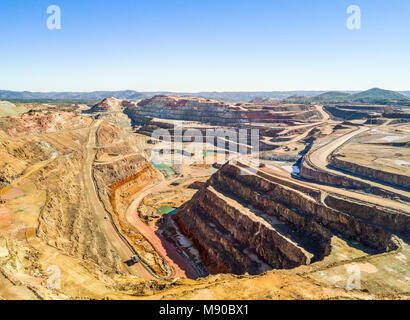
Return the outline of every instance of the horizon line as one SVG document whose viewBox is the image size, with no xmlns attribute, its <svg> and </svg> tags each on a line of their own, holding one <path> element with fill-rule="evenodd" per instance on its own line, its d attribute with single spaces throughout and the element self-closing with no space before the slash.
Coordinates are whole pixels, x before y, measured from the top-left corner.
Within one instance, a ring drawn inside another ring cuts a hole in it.
<svg viewBox="0 0 410 320">
<path fill-rule="evenodd" d="M 192 91 L 186 90 L 148 90 L 126 89 L 120 89 L 88 90 L 84 91 L 70 90 L 59 91 L 59 90 L 46 91 L 40 90 L 41 91 L 33 90 L 18 90 L 0 89 L 0 92 L 14 92 L 45 93 L 82 93 L 105 92 L 116 92 L 133 91 L 139 93 L 159 93 L 163 92 L 176 93 L 239 93 L 260 92 L 260 93 L 269 92 L 318 92 L 322 91 L 327 92 L 356 92 L 365 91 L 373 89 L 377 89 L 393 91 L 400 92 L 406 91 L 410 91 L 410 89 L 386 89 L 378 87 L 372 87 L 367 89 L 298 89 L 276 90 L 197 90 Z"/>
</svg>

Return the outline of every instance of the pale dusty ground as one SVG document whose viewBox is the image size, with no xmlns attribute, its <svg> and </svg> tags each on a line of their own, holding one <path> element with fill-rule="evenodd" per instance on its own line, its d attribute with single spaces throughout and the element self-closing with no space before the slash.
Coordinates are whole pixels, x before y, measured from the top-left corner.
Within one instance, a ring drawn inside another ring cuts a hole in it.
<svg viewBox="0 0 410 320">
<path fill-rule="evenodd" d="M 343 160 L 379 170 L 410 176 L 410 150 L 408 146 L 401 147 L 388 145 L 390 143 L 410 143 L 410 133 L 409 131 L 410 125 L 402 125 L 400 126 L 393 126 L 374 128 L 361 135 L 339 150 L 336 154 L 341 156 Z"/>
</svg>

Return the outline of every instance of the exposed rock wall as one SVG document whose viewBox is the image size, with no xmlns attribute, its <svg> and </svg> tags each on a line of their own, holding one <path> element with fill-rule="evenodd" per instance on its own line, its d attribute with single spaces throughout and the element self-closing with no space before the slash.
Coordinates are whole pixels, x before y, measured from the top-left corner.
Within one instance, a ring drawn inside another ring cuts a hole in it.
<svg viewBox="0 0 410 320">
<path fill-rule="evenodd" d="M 336 168 L 340 169 L 360 175 L 378 180 L 402 187 L 410 188 L 410 176 L 403 175 L 385 171 L 375 169 L 350 162 L 341 159 L 336 156 L 329 157 L 329 163 Z"/>
<path fill-rule="evenodd" d="M 365 244 L 370 247 L 380 251 L 390 250 L 394 245 L 391 241 L 391 233 L 358 218 L 350 215 L 349 212 L 333 210 L 297 191 L 276 183 L 265 177 L 264 178 L 258 175 L 241 175 L 238 167 L 233 167 L 235 178 L 242 182 L 248 184 L 254 190 L 259 191 L 259 195 L 267 195 L 270 199 L 270 203 L 265 209 L 269 211 L 269 207 L 277 203 L 287 206 L 300 215 L 304 215 L 322 225 L 334 232 L 339 233 L 347 238 L 356 240 Z M 305 231 L 306 225 L 306 221 L 305 223 L 294 224 L 300 228 Z M 232 170 L 232 166 L 220 170 Z M 252 201 L 253 197 L 249 197 L 246 201 Z M 288 214 L 284 216 L 283 219 L 287 219 Z M 306 230 L 310 233 L 312 230 Z"/>
<path fill-rule="evenodd" d="M 410 113 L 401 112 L 391 113 L 387 113 L 389 112 L 383 114 L 383 116 L 387 118 L 399 119 L 408 120 L 410 119 Z M 406 122 L 405 120 L 404 122 Z"/>
<path fill-rule="evenodd" d="M 351 189 L 362 190 L 366 192 L 385 197 L 391 198 L 395 198 L 397 197 L 405 201 L 409 201 L 410 199 L 402 194 L 391 192 L 387 190 L 377 187 L 373 186 L 369 184 L 346 176 L 334 174 L 334 173 L 322 170 L 312 165 L 309 160 L 308 156 L 304 156 L 303 160 L 301 165 L 300 176 L 308 180 L 324 183 L 325 184 L 339 186 Z"/>
<path fill-rule="evenodd" d="M 196 197 L 192 206 L 187 206 L 182 213 L 176 216 L 177 223 L 181 226 L 182 231 L 201 246 L 201 255 L 203 262 L 211 273 L 224 272 L 240 274 L 246 272 L 257 273 L 258 268 L 248 254 L 243 251 L 246 249 L 251 250 L 270 265 L 276 268 L 292 268 L 304 264 L 309 264 L 313 255 L 282 235 L 263 220 L 248 212 L 244 214 L 235 204 L 231 204 L 217 191 L 212 187 L 205 187 Z"/>
<path fill-rule="evenodd" d="M 339 186 L 354 189 L 366 189 L 370 188 L 370 184 L 364 183 L 342 176 L 318 169 L 311 165 L 308 157 L 304 157 L 301 166 L 300 176 L 306 179 L 321 182 L 326 184 Z"/>
<path fill-rule="evenodd" d="M 144 100 L 136 105 L 129 104 L 124 111 L 132 120 L 134 125 L 146 124 L 149 119 L 156 118 L 175 120 L 193 121 L 223 126 L 236 126 L 250 122 L 259 123 L 271 122 L 275 120 L 282 122 L 287 121 L 313 119 L 320 119 L 320 113 L 313 107 L 306 105 L 292 105 L 292 108 L 287 109 L 283 107 L 277 111 L 275 108 L 267 109 L 257 105 L 249 106 L 234 106 L 220 101 L 198 98 L 179 97 L 174 95 L 158 95 L 148 99 Z"/>
<path fill-rule="evenodd" d="M 343 119 L 347 120 L 351 120 L 364 119 L 369 117 L 373 113 L 378 111 L 381 115 L 387 108 L 387 106 L 364 106 L 360 105 L 356 106 L 340 105 L 334 106 L 325 106 L 324 108 L 326 112 L 330 113 L 334 117 Z"/>
<path fill-rule="evenodd" d="M 328 206 L 342 212 L 348 212 L 353 215 L 377 225 L 390 230 L 393 232 L 397 232 L 408 237 L 410 236 L 410 215 L 403 212 L 368 204 L 350 199 L 346 199 L 336 196 L 330 195 L 326 197 L 325 201 Z"/>
<path fill-rule="evenodd" d="M 397 247 L 390 232 L 357 215 L 352 215 L 344 210 L 336 210 L 321 203 L 314 192 L 310 195 L 279 183 L 271 176 L 261 171 L 253 175 L 242 174 L 245 167 L 229 163 L 222 167 L 174 217 L 182 232 L 194 241 L 200 252 L 202 261 L 209 272 L 258 273 L 261 261 L 273 268 L 291 268 L 323 259 L 331 250 L 330 238 L 334 235 L 357 241 L 368 247 L 380 252 L 391 250 Z"/>
<path fill-rule="evenodd" d="M 131 106 L 125 111 L 135 123 L 140 123 L 145 121 L 147 117 L 152 118 L 159 118 L 175 120 L 195 121 L 220 125 L 226 125 L 242 123 L 248 122 L 245 114 L 238 109 L 234 109 L 227 104 L 222 102 L 198 98 L 182 98 L 175 96 L 160 95 L 152 98 L 141 101 L 137 106 Z"/>
</svg>

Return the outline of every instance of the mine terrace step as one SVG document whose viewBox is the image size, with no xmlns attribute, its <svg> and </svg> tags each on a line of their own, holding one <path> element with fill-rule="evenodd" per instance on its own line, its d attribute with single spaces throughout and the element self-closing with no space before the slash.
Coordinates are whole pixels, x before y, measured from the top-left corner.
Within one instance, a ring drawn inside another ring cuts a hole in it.
<svg viewBox="0 0 410 320">
<path fill-rule="evenodd" d="M 265 215 L 261 212 L 249 206 L 247 206 L 234 196 L 226 193 L 220 190 L 213 186 L 209 186 L 206 191 L 213 193 L 217 197 L 222 200 L 228 205 L 239 211 L 243 214 L 247 216 L 253 221 L 261 224 L 276 233 L 290 244 L 291 244 L 299 249 L 310 259 L 308 259 L 310 262 L 315 255 L 312 250 L 307 248 L 306 243 L 299 237 L 298 237 L 296 232 L 288 227 L 287 225 L 272 217 Z"/>
</svg>

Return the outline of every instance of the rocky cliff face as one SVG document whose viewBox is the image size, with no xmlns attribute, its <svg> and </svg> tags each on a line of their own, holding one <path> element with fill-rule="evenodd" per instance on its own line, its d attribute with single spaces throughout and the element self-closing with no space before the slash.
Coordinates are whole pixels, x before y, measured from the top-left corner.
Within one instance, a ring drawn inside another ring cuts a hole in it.
<svg viewBox="0 0 410 320">
<path fill-rule="evenodd" d="M 159 95 L 152 98 L 141 101 L 137 106 L 129 106 L 126 112 L 135 123 L 141 123 L 147 118 L 159 118 L 175 120 L 195 121 L 200 122 L 209 123 L 217 125 L 227 125 L 238 124 L 248 122 L 244 112 L 238 108 L 235 108 L 225 103 L 217 101 L 199 98 L 182 98 L 172 95 Z"/>
<path fill-rule="evenodd" d="M 363 190 L 371 188 L 370 184 L 369 184 L 338 175 L 320 169 L 312 165 L 308 157 L 306 155 L 303 159 L 301 166 L 301 170 L 300 174 L 303 178 L 314 181 L 318 181 L 326 184 L 339 186 L 354 189 L 363 189 Z"/>
<path fill-rule="evenodd" d="M 252 273 L 263 272 L 266 268 L 287 269 L 321 260 L 331 252 L 331 239 L 335 236 L 358 242 L 374 251 L 383 252 L 397 248 L 391 233 L 365 217 L 350 214 L 350 208 L 339 206 L 332 208 L 321 202 L 316 190 L 306 190 L 310 188 L 297 188 L 289 183 L 283 183 L 266 173 L 261 171 L 254 175 L 244 175 L 242 170 L 248 170 L 245 165 L 228 163 L 219 170 L 174 217 L 182 232 L 191 239 L 199 249 L 202 261 L 210 273 L 227 272 L 239 274 L 247 272 Z"/>
<path fill-rule="evenodd" d="M 336 156 L 329 157 L 329 163 L 333 166 L 337 168 L 363 176 L 368 177 L 391 184 L 396 185 L 400 187 L 410 188 L 410 175 L 405 175 L 397 174 L 390 172 L 379 170 L 343 160 Z"/>
<path fill-rule="evenodd" d="M 125 112 L 132 120 L 134 124 L 140 124 L 144 123 L 151 118 L 160 118 L 174 120 L 194 121 L 204 123 L 223 126 L 236 126 L 250 122 L 259 123 L 264 123 L 276 121 L 284 121 L 314 119 L 320 119 L 320 115 L 315 108 L 305 105 L 291 105 L 288 107 L 271 107 L 267 108 L 261 105 L 231 105 L 220 101 L 198 98 L 181 97 L 173 95 L 159 95 L 142 101 L 136 105 L 129 104 Z"/>
<path fill-rule="evenodd" d="M 337 196 L 330 195 L 326 197 L 325 202 L 329 207 L 342 212 L 348 212 L 352 215 L 356 216 L 382 228 L 386 228 L 392 232 L 396 232 L 401 235 L 406 237 L 410 237 L 410 215 L 406 214 L 406 213 L 395 210 L 372 205 Z"/>
<path fill-rule="evenodd" d="M 347 120 L 364 119 L 370 117 L 371 114 L 377 113 L 381 114 L 390 108 L 388 106 L 368 105 L 329 105 L 325 106 L 325 110 L 333 116 L 342 119 Z"/>
<path fill-rule="evenodd" d="M 331 172 L 325 171 L 312 165 L 310 161 L 308 156 L 304 156 L 303 160 L 301 165 L 300 176 L 307 180 L 320 182 L 326 184 L 330 185 L 339 186 L 351 189 L 361 190 L 377 195 L 390 198 L 395 198 L 397 197 L 405 201 L 409 201 L 409 198 L 405 196 L 398 193 L 391 192 L 391 191 L 374 186 L 366 182 L 364 182 L 345 176 L 335 174 Z M 393 179 L 391 175 L 387 173 L 386 175 L 382 176 L 387 176 Z M 359 166 L 354 164 L 350 167 L 357 167 Z M 399 180 L 404 182 L 407 180 Z M 336 169 L 340 169 L 337 166 Z M 331 163 L 335 163 L 334 161 Z"/>
</svg>

